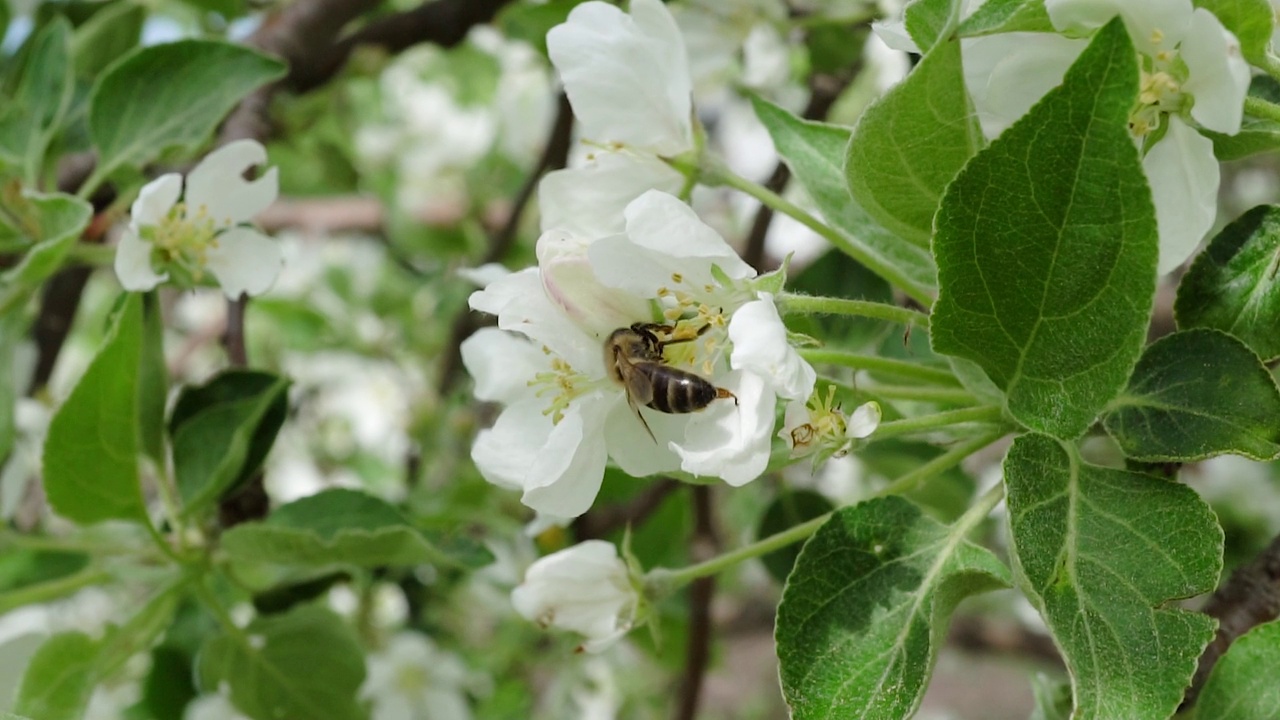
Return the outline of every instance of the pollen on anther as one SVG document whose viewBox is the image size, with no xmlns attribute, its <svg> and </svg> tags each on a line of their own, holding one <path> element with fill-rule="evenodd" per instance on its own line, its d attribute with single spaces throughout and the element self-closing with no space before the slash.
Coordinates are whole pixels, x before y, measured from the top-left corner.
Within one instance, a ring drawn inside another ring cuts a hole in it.
<svg viewBox="0 0 1280 720">
<path fill-rule="evenodd" d="M 674 283 L 679 284 L 683 283 L 684 281 L 683 277 L 681 273 L 676 272 L 672 273 L 671 277 Z"/>
</svg>

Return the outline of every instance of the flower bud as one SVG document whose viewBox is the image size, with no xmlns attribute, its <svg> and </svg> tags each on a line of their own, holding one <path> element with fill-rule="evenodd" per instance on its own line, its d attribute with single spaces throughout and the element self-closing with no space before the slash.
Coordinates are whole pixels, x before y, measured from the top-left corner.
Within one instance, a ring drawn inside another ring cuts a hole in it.
<svg viewBox="0 0 1280 720">
<path fill-rule="evenodd" d="M 620 558 L 614 545 L 600 540 L 589 540 L 539 559 L 527 571 L 524 582 L 513 591 L 512 602 L 518 613 L 544 627 L 556 627 L 576 632 L 588 638 L 581 648 L 589 652 L 600 652 L 627 633 L 634 625 L 641 598 L 624 561 Z"/>
</svg>

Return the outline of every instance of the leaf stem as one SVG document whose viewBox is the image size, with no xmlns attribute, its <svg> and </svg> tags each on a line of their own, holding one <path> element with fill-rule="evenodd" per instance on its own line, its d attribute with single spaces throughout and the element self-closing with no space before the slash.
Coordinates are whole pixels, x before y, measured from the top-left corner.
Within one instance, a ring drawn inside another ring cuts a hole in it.
<svg viewBox="0 0 1280 720">
<path fill-rule="evenodd" d="M 872 441 L 943 428 L 966 422 L 1000 422 L 1003 418 L 1003 408 L 992 406 L 981 406 L 979 407 L 965 408 L 905 419 L 885 422 L 879 425 L 871 438 Z"/>
<path fill-rule="evenodd" d="M 895 268 L 851 242 L 844 235 L 830 227 L 802 208 L 763 186 L 741 177 L 722 167 L 704 168 L 700 178 L 704 183 L 712 186 L 724 185 L 741 191 L 775 210 L 791 217 L 815 232 L 877 275 L 901 290 L 922 305 L 929 306 L 934 302 L 928 291 Z"/>
<path fill-rule="evenodd" d="M 698 578 L 717 574 L 751 558 L 763 555 L 807 538 L 829 519 L 832 513 L 828 513 L 758 541 L 719 555 L 706 561 L 675 570 L 657 567 L 646 574 L 645 583 L 647 589 L 652 588 L 651 596 L 661 597 Z"/>
<path fill-rule="evenodd" d="M 958 464 L 969 456 L 1007 434 L 1006 430 L 1002 428 L 975 437 L 960 443 L 933 459 L 921 465 L 890 483 L 874 495 L 878 497 L 903 494 L 915 488 L 925 481 L 942 473 Z"/>
<path fill-rule="evenodd" d="M 97 267 L 106 267 L 114 263 L 117 248 L 98 244 L 78 242 L 72 245 L 67 254 L 67 261 L 80 263 Z"/>
<path fill-rule="evenodd" d="M 1245 111 L 1249 114 L 1259 118 L 1280 122 L 1280 106 L 1273 103 L 1254 96 L 1246 96 L 1244 106 Z"/>
<path fill-rule="evenodd" d="M 1261 68 L 1269 74 L 1273 78 L 1280 80 L 1280 58 L 1278 58 L 1270 52 L 1267 52 Z M 1246 96 L 1246 104 L 1248 97 Z"/>
<path fill-rule="evenodd" d="M 874 374 L 881 374 L 934 384 L 959 386 L 959 382 L 948 370 L 928 366 L 908 361 L 836 350 L 808 348 L 800 348 L 799 354 L 812 364 L 826 364 L 837 365 L 857 370 L 866 370 Z"/>
<path fill-rule="evenodd" d="M 958 405 L 977 405 L 978 401 L 972 394 L 962 388 L 926 387 L 875 384 L 860 388 L 850 383 L 823 376 L 822 380 L 850 389 L 862 396 L 887 400 L 903 400 Z"/>
<path fill-rule="evenodd" d="M 927 328 L 929 324 L 929 314 L 889 304 L 869 301 L 840 298 L 812 296 L 783 293 L 776 298 L 780 314 L 811 314 L 842 315 L 874 318 Z"/>
<path fill-rule="evenodd" d="M 0 615 L 23 606 L 47 602 L 68 596 L 84 588 L 105 583 L 113 579 L 114 575 L 102 569 L 90 567 L 73 574 L 50 581 L 39 583 L 0 593 Z"/>
</svg>

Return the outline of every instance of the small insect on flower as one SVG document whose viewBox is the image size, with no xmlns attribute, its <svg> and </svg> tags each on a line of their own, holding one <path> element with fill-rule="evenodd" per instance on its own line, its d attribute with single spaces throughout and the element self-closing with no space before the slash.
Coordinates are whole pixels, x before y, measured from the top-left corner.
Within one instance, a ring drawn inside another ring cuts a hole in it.
<svg viewBox="0 0 1280 720">
<path fill-rule="evenodd" d="M 690 337 L 676 338 L 673 326 L 650 323 L 637 323 L 630 326 L 612 331 L 604 345 L 605 365 L 611 377 L 626 389 L 628 403 L 656 443 L 656 438 L 639 410 L 639 404 L 668 414 L 683 414 L 702 410 L 716 399 L 731 398 L 737 403 L 737 397 L 728 390 L 716 386 L 700 375 L 667 365 L 663 351 L 667 345 L 694 340 L 711 326 L 707 325 Z"/>
</svg>

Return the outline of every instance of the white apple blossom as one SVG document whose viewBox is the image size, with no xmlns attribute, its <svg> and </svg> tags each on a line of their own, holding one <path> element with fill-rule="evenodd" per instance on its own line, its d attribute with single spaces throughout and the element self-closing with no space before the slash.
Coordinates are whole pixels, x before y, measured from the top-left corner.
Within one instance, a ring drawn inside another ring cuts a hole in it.
<svg viewBox="0 0 1280 720">
<path fill-rule="evenodd" d="M 372 704 L 371 720 L 418 720 L 422 719 L 469 720 L 472 716 L 466 690 L 474 681 L 472 673 L 457 655 L 440 649 L 427 637 L 418 632 L 405 631 L 392 636 L 382 650 L 370 653 L 367 659 L 367 676 L 359 695 Z"/>
<path fill-rule="evenodd" d="M 736 487 L 757 478 L 767 467 L 777 399 L 805 399 L 813 389 L 815 371 L 792 350 L 770 295 L 759 288 L 754 273 L 719 236 L 676 197 L 651 190 L 626 206 L 625 233 L 588 241 L 554 230 L 539 239 L 540 266 L 499 278 L 471 297 L 471 307 L 497 316 L 499 330 L 482 330 L 462 344 L 462 359 L 476 381 L 476 396 L 507 405 L 492 428 L 479 433 L 471 455 L 489 482 L 523 492 L 523 503 L 539 512 L 560 518 L 574 518 L 587 510 L 597 495 L 608 459 L 636 477 L 677 470 L 722 479 Z M 606 370 L 604 343 L 612 330 L 661 319 L 681 340 L 665 347 L 664 362 L 673 367 L 697 374 L 733 394 L 735 401 L 717 400 L 696 413 L 670 414 L 629 406 L 627 392 Z"/>
<path fill-rule="evenodd" d="M 225 145 L 206 156 L 185 178 L 176 173 L 164 174 L 144 186 L 132 206 L 130 222 L 120 241 L 115 258 L 115 272 L 126 290 L 149 291 L 174 275 L 194 285 L 205 281 L 205 273 L 211 273 L 228 298 L 260 294 L 271 287 L 282 266 L 282 253 L 276 241 L 245 225 L 275 200 L 278 193 L 277 169 L 270 168 L 254 181 L 244 181 L 243 172 L 266 161 L 266 149 L 254 140 L 240 140 Z"/>
<path fill-rule="evenodd" d="M 684 184 L 684 177 L 659 159 L 683 154 L 694 148 L 692 86 L 686 49 L 674 19 L 661 0 L 632 0 L 629 15 L 613 5 L 596 0 L 576 6 L 565 21 L 547 33 L 548 53 L 561 78 L 584 138 L 595 147 L 583 165 L 549 173 L 540 184 L 539 201 L 543 230 L 560 229 L 594 236 L 622 231 L 622 208 L 649 188 L 675 193 Z"/>
<path fill-rule="evenodd" d="M 594 653 L 602 651 L 622 637 L 634 626 L 641 608 L 642 596 L 626 564 L 613 544 L 602 540 L 588 540 L 537 560 L 529 568 L 522 583 L 512 592 L 512 603 L 519 614 L 545 628 L 554 627 L 575 632 L 587 637 L 581 649 Z"/>
<path fill-rule="evenodd" d="M 1237 40 L 1209 10 L 1193 8 L 1191 0 L 1046 0 L 1045 5 L 1053 24 L 1068 37 L 1043 33 L 1014 33 L 964 41 L 965 77 L 985 132 L 990 137 L 1002 132 L 1057 83 L 1087 44 L 1083 37 L 1120 15 L 1140 55 L 1141 83 L 1130 120 L 1131 133 L 1144 152 L 1143 167 L 1153 195 L 1160 238 L 1159 272 L 1168 273 L 1183 263 L 1211 228 L 1215 217 L 1219 170 L 1211 142 L 1194 129 L 1192 123 L 1206 130 L 1228 134 L 1239 132 L 1250 74 Z"/>
</svg>

